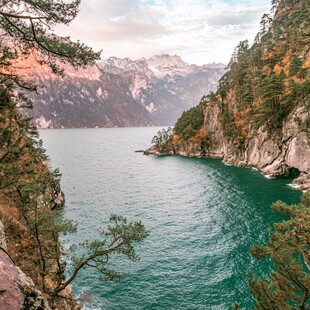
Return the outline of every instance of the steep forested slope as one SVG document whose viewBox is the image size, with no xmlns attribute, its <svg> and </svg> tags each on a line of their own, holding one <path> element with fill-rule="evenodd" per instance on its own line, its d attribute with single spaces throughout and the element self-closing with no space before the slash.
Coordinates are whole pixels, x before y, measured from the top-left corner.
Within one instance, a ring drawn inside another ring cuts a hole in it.
<svg viewBox="0 0 310 310">
<path fill-rule="evenodd" d="M 182 114 L 175 126 L 171 146 L 174 153 L 192 156 L 205 156 L 223 158 L 226 163 L 242 166 L 253 166 L 274 177 L 284 176 L 301 173 L 296 182 L 303 183 L 303 187 L 310 187 L 310 82 L 309 78 L 310 56 L 309 0 L 279 1 L 272 0 L 271 14 L 264 14 L 261 21 L 261 29 L 255 39 L 254 44 L 250 47 L 248 41 L 242 41 L 235 49 L 228 66 L 228 70 L 220 81 L 217 92 L 203 97 L 199 105 Z"/>
<path fill-rule="evenodd" d="M 60 38 L 52 34 L 53 27 L 57 24 L 67 24 L 77 15 L 79 8 L 79 1 L 69 3 L 61 1 L 19 1 L 2 1 L 0 8 L 0 115 L 0 309 L 20 310 L 21 309 L 44 310 L 56 309 L 77 309 L 69 290 L 55 293 L 55 289 L 61 285 L 64 277 L 65 265 L 61 258 L 61 248 L 59 240 L 59 234 L 75 230 L 75 226 L 62 219 L 60 209 L 64 201 L 59 184 L 59 173 L 50 171 L 45 154 L 35 128 L 31 126 L 29 120 L 21 115 L 20 109 L 31 105 L 24 93 L 37 89 L 34 85 L 25 80 L 20 71 L 24 61 L 32 55 L 38 64 L 48 66 L 52 72 L 61 74 L 63 70 L 59 64 L 65 61 L 75 67 L 91 64 L 100 56 L 88 47 L 79 42 L 73 42 L 66 38 Z"/>
<path fill-rule="evenodd" d="M 75 227 L 68 222 L 62 220 L 61 211 L 64 201 L 64 197 L 60 189 L 58 172 L 49 170 L 46 162 L 47 158 L 36 130 L 19 112 L 16 108 L 17 101 L 14 96 L 3 91 L 3 87 L 0 87 L 0 218 L 0 253 L 3 261 L 8 261 L 6 266 L 4 262 L 0 269 L 0 276 L 2 280 L 0 306 L 10 309 L 19 309 L 23 306 L 27 309 L 50 309 L 47 300 L 64 309 L 72 307 L 75 302 L 71 301 L 69 293 L 67 300 L 59 297 L 51 298 L 52 291 L 64 277 L 65 264 L 61 260 L 61 246 L 58 239 L 60 233 L 74 231 Z M 8 264 L 12 270 L 9 276 L 4 276 Z"/>
</svg>

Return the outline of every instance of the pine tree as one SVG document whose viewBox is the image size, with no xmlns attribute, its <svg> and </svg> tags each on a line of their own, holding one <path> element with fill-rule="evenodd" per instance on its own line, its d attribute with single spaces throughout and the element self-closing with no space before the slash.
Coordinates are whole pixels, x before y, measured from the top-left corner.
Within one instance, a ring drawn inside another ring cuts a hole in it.
<svg viewBox="0 0 310 310">
<path fill-rule="evenodd" d="M 265 15 L 264 13 L 261 19 L 260 25 L 261 27 L 260 31 L 263 36 L 269 29 L 272 23 L 272 19 L 270 15 L 265 13 Z"/>
<path fill-rule="evenodd" d="M 48 65 L 54 73 L 63 74 L 61 63 L 70 63 L 73 67 L 85 66 L 97 59 L 99 59 L 100 53 L 93 52 L 92 49 L 79 42 L 73 42 L 68 38 L 63 38 L 58 36 L 53 33 L 53 29 L 56 25 L 61 24 L 68 25 L 77 15 L 79 8 L 80 0 L 75 0 L 70 3 L 60 0 L 38 0 L 34 1 L 24 0 L 14 0 L 12 1 L 2 1 L 0 9 L 0 26 L 1 30 L 0 49 L 0 83 L 4 87 L 8 87 L 12 85 L 17 85 L 23 88 L 34 89 L 34 85 L 30 85 L 27 81 L 23 80 L 12 66 L 17 59 L 21 60 L 32 56 L 38 63 Z"/>
<path fill-rule="evenodd" d="M 273 72 L 270 76 L 262 75 L 261 80 L 259 85 L 262 101 L 261 106 L 257 109 L 255 118 L 256 124 L 259 127 L 266 124 L 268 130 L 280 129 L 282 125 L 282 117 L 280 101 L 280 96 L 283 91 L 283 82 L 282 78 L 278 76 Z"/>
<path fill-rule="evenodd" d="M 250 280 L 250 287 L 252 292 L 256 299 L 256 304 L 255 309 L 279 309 L 288 310 L 297 309 L 304 310 L 310 308 L 310 210 L 310 192 L 303 194 L 300 204 L 290 206 L 280 201 L 273 204 L 273 209 L 289 217 L 289 219 L 274 225 L 274 231 L 270 235 L 267 246 L 256 246 L 252 248 L 251 252 L 254 257 L 260 260 L 267 258 L 271 259 L 275 267 L 273 272 L 263 279 L 257 279 L 253 277 Z"/>
<path fill-rule="evenodd" d="M 302 66 L 302 62 L 300 58 L 294 54 L 291 58 L 291 61 L 289 69 L 289 76 L 291 77 L 295 75 L 300 71 Z"/>
<path fill-rule="evenodd" d="M 139 256 L 135 253 L 134 245 L 143 241 L 148 235 L 148 233 L 145 229 L 144 225 L 139 221 L 127 223 L 127 220 L 123 217 L 115 215 L 111 215 L 110 220 L 110 224 L 106 230 L 102 230 L 101 233 L 102 237 L 97 240 L 87 241 L 80 245 L 85 251 L 84 255 L 80 255 L 74 258 L 74 268 L 72 274 L 63 282 L 59 282 L 53 293 L 56 294 L 67 287 L 75 278 L 81 269 L 87 267 L 94 268 L 99 272 L 101 279 L 106 280 L 121 281 L 126 275 L 110 268 L 108 263 L 111 255 L 115 253 L 126 257 L 132 261 L 136 261 L 139 260 Z"/>
<path fill-rule="evenodd" d="M 151 143 L 153 143 L 156 150 L 161 153 L 165 153 L 169 151 L 172 137 L 172 128 L 170 127 L 169 126 L 167 130 L 163 128 L 163 129 L 158 131 L 157 133 L 152 139 Z"/>
</svg>

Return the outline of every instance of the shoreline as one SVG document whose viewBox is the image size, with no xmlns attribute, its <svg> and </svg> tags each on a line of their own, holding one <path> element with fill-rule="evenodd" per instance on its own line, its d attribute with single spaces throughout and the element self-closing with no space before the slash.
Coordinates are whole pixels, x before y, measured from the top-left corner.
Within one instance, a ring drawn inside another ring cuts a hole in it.
<svg viewBox="0 0 310 310">
<path fill-rule="evenodd" d="M 299 190 L 304 192 L 310 190 L 310 175 L 304 172 L 300 172 L 300 173 L 297 177 L 293 177 L 282 175 L 277 175 L 270 173 L 266 173 L 262 168 L 255 166 L 251 165 L 247 165 L 243 160 L 241 165 L 230 162 L 226 162 L 224 156 L 208 156 L 200 154 L 188 154 L 178 153 L 174 151 L 170 151 L 167 153 L 161 153 L 156 150 L 154 146 L 144 150 L 143 155 L 150 156 L 148 155 L 161 157 L 162 156 L 177 156 L 191 158 L 207 158 L 221 160 L 223 164 L 228 166 L 243 167 L 249 168 L 260 172 L 262 176 L 263 176 L 267 179 L 292 179 L 291 185 L 287 185 L 294 189 Z M 294 167 L 289 167 L 292 168 Z"/>
</svg>

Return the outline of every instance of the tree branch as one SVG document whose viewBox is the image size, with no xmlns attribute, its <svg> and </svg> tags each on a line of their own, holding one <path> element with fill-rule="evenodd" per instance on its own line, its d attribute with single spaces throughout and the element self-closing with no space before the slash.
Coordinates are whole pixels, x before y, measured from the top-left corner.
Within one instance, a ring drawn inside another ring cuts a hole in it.
<svg viewBox="0 0 310 310">
<path fill-rule="evenodd" d="M 32 16 L 18 15 L 2 12 L 0 10 L 0 15 L 4 16 L 5 17 L 10 17 L 20 19 L 37 20 L 45 19 L 47 17 L 42 16 L 36 17 Z"/>
<path fill-rule="evenodd" d="M 55 289 L 54 294 L 56 295 L 61 291 L 64 289 L 74 280 L 78 273 L 80 269 L 81 269 L 91 261 L 97 258 L 97 257 L 101 257 L 109 254 L 110 253 L 114 252 L 127 242 L 124 241 L 123 239 L 123 241 L 116 245 L 117 246 L 111 247 L 111 246 L 106 249 L 102 251 L 96 252 L 83 259 L 78 263 L 73 272 L 71 276 L 64 282 L 60 284 L 58 288 Z M 96 268 L 99 270 L 97 267 Z"/>
</svg>

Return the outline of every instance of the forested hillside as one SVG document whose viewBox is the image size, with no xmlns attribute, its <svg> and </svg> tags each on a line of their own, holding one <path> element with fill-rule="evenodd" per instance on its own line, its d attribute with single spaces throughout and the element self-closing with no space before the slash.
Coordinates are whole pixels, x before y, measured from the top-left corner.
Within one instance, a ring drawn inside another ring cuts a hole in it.
<svg viewBox="0 0 310 310">
<path fill-rule="evenodd" d="M 223 116 L 222 122 L 225 127 L 225 135 L 233 138 L 242 146 L 249 138 L 250 125 L 257 129 L 264 125 L 269 134 L 276 136 L 281 134 L 283 123 L 297 105 L 306 105 L 310 89 L 309 72 L 310 63 L 309 48 L 309 1 L 273 1 L 272 11 L 276 12 L 274 17 L 269 14 L 264 14 L 261 21 L 261 30 L 257 35 L 251 49 L 247 40 L 239 43 L 234 52 L 228 66 L 229 70 L 226 75 L 222 78 L 216 95 L 220 97 L 210 101 L 220 102 Z"/>
<path fill-rule="evenodd" d="M 61 260 L 60 254 L 62 250 L 58 239 L 60 233 L 74 232 L 75 226 L 61 219 L 61 208 L 64 203 L 64 197 L 59 184 L 59 175 L 57 171 L 51 172 L 46 164 L 47 157 L 43 149 L 36 130 L 16 109 L 14 100 L 11 96 L 5 95 L 2 90 L 0 97 L 1 102 L 0 113 L 0 171 L 1 175 L 0 188 L 0 245 L 0 251 L 5 251 L 20 269 L 12 282 L 12 273 L 4 276 L 1 269 L 0 274 L 3 280 L 2 285 L 5 290 L 0 301 L 0 306 L 6 305 L 10 309 L 20 309 L 22 304 L 28 309 L 39 305 L 44 309 L 48 309 L 49 293 L 52 293 L 57 283 L 62 281 L 65 264 Z M 55 303 L 64 308 L 69 306 L 73 307 L 74 303 L 71 299 L 64 301 L 53 299 Z M 13 287 L 14 282 L 18 285 L 19 289 Z"/>
<path fill-rule="evenodd" d="M 310 187 L 310 139 L 310 82 L 309 78 L 310 58 L 310 29 L 309 24 L 310 8 L 308 0 L 282 1 L 273 0 L 270 14 L 264 14 L 260 24 L 260 31 L 255 38 L 254 43 L 250 46 L 248 40 L 240 42 L 233 52 L 226 74 L 221 78 L 217 91 L 204 96 L 199 105 L 182 114 L 174 128 L 173 137 L 170 148 L 174 153 L 191 156 L 205 156 L 223 158 L 226 163 L 242 166 L 254 166 L 273 177 L 300 175 L 296 182 L 302 183 L 305 188 Z"/>
</svg>

